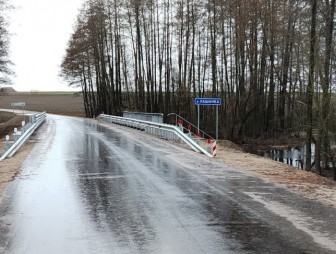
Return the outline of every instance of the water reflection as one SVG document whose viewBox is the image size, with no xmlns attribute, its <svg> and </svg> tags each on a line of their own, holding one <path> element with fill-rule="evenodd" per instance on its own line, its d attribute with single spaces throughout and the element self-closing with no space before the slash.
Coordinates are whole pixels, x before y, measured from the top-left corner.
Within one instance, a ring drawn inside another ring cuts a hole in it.
<svg viewBox="0 0 336 254">
<path fill-rule="evenodd" d="M 151 227 L 147 213 L 143 210 L 151 209 L 151 205 L 138 194 L 137 190 L 139 190 L 144 187 L 130 175 L 133 173 L 127 169 L 117 155 L 95 136 L 88 134 L 85 137 L 86 143 L 84 146 L 84 155 L 85 161 L 78 164 L 77 179 L 78 189 L 81 193 L 84 205 L 95 226 L 100 231 L 105 231 L 110 238 L 117 238 L 121 247 L 129 247 L 130 243 L 137 244 L 136 249 L 141 250 L 143 244 L 155 237 L 154 231 Z M 127 142 L 122 142 L 120 137 L 114 136 L 110 146 L 116 146 L 127 145 Z"/>
<path fill-rule="evenodd" d="M 302 169 L 305 168 L 306 149 L 306 145 L 302 145 L 304 146 L 299 146 L 290 148 L 280 149 L 273 149 L 266 151 L 265 150 L 264 156 L 271 158 L 274 160 L 285 163 L 294 167 Z M 312 153 L 312 158 L 314 158 L 315 147 L 315 143 L 311 145 Z"/>
<path fill-rule="evenodd" d="M 213 228 L 208 226 L 210 222 L 207 216 L 212 218 L 198 201 L 205 199 L 209 190 L 185 171 L 179 169 L 171 162 L 155 154 L 150 150 L 133 141 L 98 126 L 99 132 L 94 135 L 90 134 L 85 136 L 84 153 L 85 162 L 78 164 L 78 175 L 77 184 L 87 211 L 98 230 L 110 232 L 111 237 L 117 238 L 119 244 L 124 246 L 135 245 L 132 247 L 141 253 L 160 253 L 162 246 L 170 245 L 171 253 L 199 253 L 197 245 L 191 243 L 195 240 L 187 240 L 190 235 L 185 233 L 181 225 L 197 225 L 193 237 L 199 237 L 199 241 L 204 241 L 204 237 L 209 240 L 216 239 L 222 243 L 216 244 L 210 248 L 221 251 L 227 250 L 229 245 L 227 238 L 220 237 Z M 240 245 L 235 243 L 235 248 Z"/>
<path fill-rule="evenodd" d="M 185 233 L 191 229 L 193 241 L 211 245 L 209 253 L 252 252 L 262 249 L 264 253 L 268 251 L 281 251 L 283 245 L 287 245 L 287 250 L 295 251 L 296 247 L 281 236 L 278 232 L 246 210 L 242 208 L 236 200 L 227 198 L 213 190 L 209 184 L 205 184 L 204 179 L 200 176 L 178 167 L 172 162 L 134 141 L 98 126 L 96 135 L 89 134 L 85 135 L 84 154 L 85 161 L 78 165 L 78 177 L 77 182 L 87 211 L 98 230 L 110 232 L 111 236 L 118 239 L 118 243 L 124 246 L 132 246 L 141 253 L 156 250 L 158 254 L 160 246 L 167 245 L 171 240 L 172 248 L 177 248 L 178 253 L 183 253 L 183 247 L 187 253 L 196 253 L 200 252 L 197 246 L 185 246 L 189 235 Z M 222 184 L 228 186 L 232 185 L 237 179 L 225 179 Z M 265 242 L 259 241 L 268 237 L 269 241 Z"/>
</svg>

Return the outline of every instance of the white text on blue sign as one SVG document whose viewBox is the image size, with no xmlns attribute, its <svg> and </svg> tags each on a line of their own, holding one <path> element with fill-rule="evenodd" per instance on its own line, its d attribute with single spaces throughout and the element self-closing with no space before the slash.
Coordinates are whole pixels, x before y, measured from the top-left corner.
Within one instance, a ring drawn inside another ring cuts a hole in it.
<svg viewBox="0 0 336 254">
<path fill-rule="evenodd" d="M 195 98 L 195 104 L 198 105 L 221 105 L 221 98 Z"/>
</svg>

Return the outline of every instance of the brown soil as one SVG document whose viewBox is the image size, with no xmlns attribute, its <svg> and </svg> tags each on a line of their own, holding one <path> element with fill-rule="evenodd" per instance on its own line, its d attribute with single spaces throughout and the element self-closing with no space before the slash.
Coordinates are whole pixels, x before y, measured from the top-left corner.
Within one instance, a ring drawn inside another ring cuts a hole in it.
<svg viewBox="0 0 336 254">
<path fill-rule="evenodd" d="M 4 123 L 10 120 L 16 116 L 16 114 L 9 112 L 0 112 L 0 123 Z"/>
<path fill-rule="evenodd" d="M 12 93 L 4 96 L 0 96 L 0 108 L 8 109 L 12 109 L 11 104 L 13 102 L 25 102 L 25 110 L 41 112 L 45 111 L 48 113 L 65 115 L 74 116 L 79 116 L 84 117 L 85 115 L 83 103 L 83 98 L 81 94 L 75 93 L 52 93 L 54 92 L 46 93 L 19 93 Z"/>
</svg>

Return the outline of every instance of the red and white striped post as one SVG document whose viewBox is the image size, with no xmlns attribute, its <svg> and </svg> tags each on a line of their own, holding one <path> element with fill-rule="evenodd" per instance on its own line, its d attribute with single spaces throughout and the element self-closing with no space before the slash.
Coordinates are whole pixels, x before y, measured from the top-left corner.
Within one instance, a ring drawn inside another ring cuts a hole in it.
<svg viewBox="0 0 336 254">
<path fill-rule="evenodd" d="M 189 123 L 188 128 L 188 135 L 190 139 L 192 136 L 191 132 L 192 128 L 192 127 Z"/>
<path fill-rule="evenodd" d="M 182 132 L 183 132 L 183 120 L 182 119 L 178 119 L 178 124 Z"/>
<path fill-rule="evenodd" d="M 213 157 L 216 157 L 217 151 L 217 145 L 215 140 L 213 143 L 212 149 L 212 153 Z"/>
</svg>

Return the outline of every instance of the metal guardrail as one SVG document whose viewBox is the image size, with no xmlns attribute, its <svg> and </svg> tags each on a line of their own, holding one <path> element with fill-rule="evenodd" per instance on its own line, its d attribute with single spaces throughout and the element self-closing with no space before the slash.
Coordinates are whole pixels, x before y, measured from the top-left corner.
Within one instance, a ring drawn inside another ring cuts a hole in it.
<svg viewBox="0 0 336 254">
<path fill-rule="evenodd" d="M 202 134 L 202 138 L 209 138 L 213 140 L 217 140 L 216 139 L 205 132 L 181 116 L 176 113 L 171 113 L 167 114 L 167 117 L 171 116 L 175 116 L 175 122 L 176 126 L 178 123 L 178 119 L 180 119 L 187 123 L 188 124 L 190 124 L 194 129 L 198 131 Z M 182 126 L 184 130 L 188 130 L 189 129 L 185 128 L 182 124 Z"/>
<path fill-rule="evenodd" d="M 214 157 L 212 155 L 181 131 L 181 129 L 173 125 L 163 124 L 145 121 L 128 118 L 109 115 L 101 114 L 97 118 L 109 123 L 112 123 L 138 129 L 150 134 L 163 138 L 167 140 L 177 141 L 181 141 L 185 143 L 192 149 L 197 152 L 202 153 L 210 157 Z"/>
<path fill-rule="evenodd" d="M 12 157 L 15 153 L 29 138 L 38 127 L 42 124 L 46 117 L 46 112 L 42 112 L 44 113 L 40 113 L 30 116 L 29 119 L 29 123 L 23 127 L 22 127 L 20 135 L 15 135 L 14 138 L 14 142 L 6 151 L 1 157 L 0 160 L 1 161 L 8 157 Z"/>
<path fill-rule="evenodd" d="M 145 121 L 147 121 L 159 123 L 163 124 L 163 114 L 159 113 L 154 113 L 136 112 L 130 112 L 124 111 L 123 113 L 123 117 L 128 118 Z"/>
</svg>

